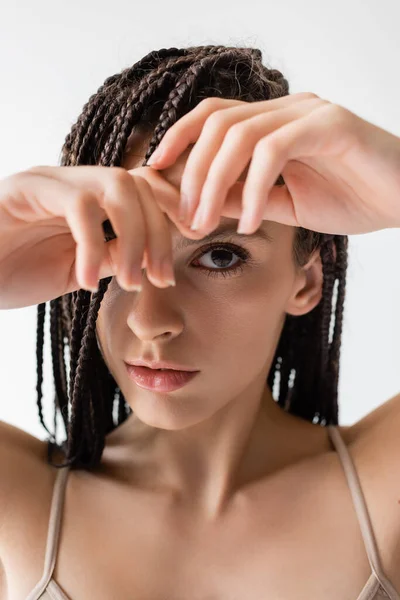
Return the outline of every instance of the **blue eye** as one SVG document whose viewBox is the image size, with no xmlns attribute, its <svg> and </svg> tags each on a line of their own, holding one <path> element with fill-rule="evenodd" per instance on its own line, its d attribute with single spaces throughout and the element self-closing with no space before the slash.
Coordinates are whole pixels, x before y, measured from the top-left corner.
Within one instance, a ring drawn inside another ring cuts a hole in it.
<svg viewBox="0 0 400 600">
<path fill-rule="evenodd" d="M 233 267 L 229 267 L 222 269 L 213 269 L 205 267 L 195 267 L 209 272 L 206 275 L 215 277 L 221 275 L 225 277 L 228 275 L 233 275 L 239 271 L 243 271 L 243 268 L 250 258 L 250 254 L 243 248 L 234 244 L 227 244 L 215 243 L 209 245 L 205 250 L 204 248 L 199 257 L 195 259 L 197 261 L 207 254 L 211 254 L 211 258 L 209 260 L 218 264 L 218 262 L 223 263 L 221 266 L 225 267 L 231 263 L 233 259 L 229 256 L 236 254 L 241 259 Z"/>
</svg>

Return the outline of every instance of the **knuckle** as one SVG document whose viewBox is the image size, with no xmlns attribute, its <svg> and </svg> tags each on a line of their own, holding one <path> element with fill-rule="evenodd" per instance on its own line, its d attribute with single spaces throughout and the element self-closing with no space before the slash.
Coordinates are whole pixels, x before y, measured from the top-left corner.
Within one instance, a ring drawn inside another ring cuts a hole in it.
<svg viewBox="0 0 400 600">
<path fill-rule="evenodd" d="M 72 192 L 71 200 L 71 204 L 75 210 L 81 213 L 85 211 L 89 207 L 95 204 L 95 200 L 93 194 L 83 189 L 80 188 Z"/>
<path fill-rule="evenodd" d="M 140 198 L 142 198 L 156 206 L 157 206 L 156 197 L 154 189 L 151 183 L 146 177 L 140 177 L 134 181 L 136 183 L 132 182 L 132 186 L 135 186 L 135 190 L 136 191 L 132 192 L 132 187 L 130 193 L 131 198 L 137 195 L 139 206 L 141 203 Z M 132 206 L 132 202 L 130 202 L 130 206 Z"/>
<path fill-rule="evenodd" d="M 302 92 L 298 94 L 299 99 L 300 98 L 309 99 L 316 99 L 320 98 L 316 93 L 310 92 Z"/>
<path fill-rule="evenodd" d="M 15 190 L 18 190 L 18 185 L 24 181 L 29 173 L 29 169 L 21 172 L 11 174 L 1 179 L 0 183 L 1 187 L 1 196 L 5 198 L 5 197 L 9 196 L 10 198 L 15 194 Z"/>
<path fill-rule="evenodd" d="M 138 166 L 131 170 L 131 174 L 129 176 L 130 179 L 133 179 L 133 177 L 138 177 L 138 176 L 144 179 L 145 179 L 154 175 L 154 173 L 153 169 L 150 169 L 146 166 Z"/>
<path fill-rule="evenodd" d="M 315 109 L 318 110 L 322 108 L 329 108 L 332 104 L 329 100 L 321 99 L 316 99 L 312 106 L 313 110 L 315 105 Z"/>
<path fill-rule="evenodd" d="M 347 143 L 356 144 L 359 140 L 359 130 L 358 123 L 360 122 L 357 116 L 350 111 L 342 107 L 338 107 L 340 108 L 339 125 L 339 129 L 342 133 L 344 139 L 346 137 Z"/>
<path fill-rule="evenodd" d="M 121 167 L 109 167 L 110 175 L 109 180 L 107 183 L 107 189 L 117 194 L 122 192 L 126 192 L 127 188 L 132 184 L 132 179 L 127 170 Z"/>
<path fill-rule="evenodd" d="M 282 143 L 278 137 L 273 135 L 269 135 L 262 138 L 258 141 L 255 147 L 255 151 L 267 160 L 271 159 L 282 151 Z"/>
<path fill-rule="evenodd" d="M 228 141 L 234 143 L 239 144 L 245 141 L 249 136 L 249 127 L 244 120 L 244 122 L 235 123 L 228 129 L 227 135 Z"/>
<path fill-rule="evenodd" d="M 349 111 L 343 107 L 337 104 L 333 103 L 329 103 L 328 110 L 329 108 L 330 118 L 338 124 L 344 121 L 347 121 L 349 113 Z"/>
<path fill-rule="evenodd" d="M 200 108 L 206 112 L 211 111 L 218 110 L 224 104 L 224 100 L 223 98 L 215 97 L 207 97 L 200 101 L 199 105 L 198 105 Z"/>
<path fill-rule="evenodd" d="M 340 105 L 331 103 L 327 108 L 329 111 L 329 116 L 331 125 L 337 128 L 341 132 L 345 134 L 351 134 L 354 128 L 354 114 L 350 111 Z"/>
<path fill-rule="evenodd" d="M 126 199 L 133 196 L 135 184 L 133 179 L 125 169 L 122 169 L 110 175 L 111 176 L 104 187 L 103 198 L 105 205 L 116 207 L 123 206 L 125 197 Z"/>
<path fill-rule="evenodd" d="M 204 124 L 203 128 L 208 132 L 214 133 L 218 133 L 226 129 L 226 124 L 223 119 L 221 113 L 223 111 L 218 111 L 210 114 Z"/>
</svg>

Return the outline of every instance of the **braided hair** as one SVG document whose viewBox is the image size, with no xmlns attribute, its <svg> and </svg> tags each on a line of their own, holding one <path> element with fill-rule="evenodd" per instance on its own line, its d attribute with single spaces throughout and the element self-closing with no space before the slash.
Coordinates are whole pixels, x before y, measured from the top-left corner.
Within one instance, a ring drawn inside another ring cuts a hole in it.
<svg viewBox="0 0 400 600">
<path fill-rule="evenodd" d="M 65 140 L 61 154 L 61 166 L 88 165 L 121 166 L 131 134 L 144 128 L 152 132 L 145 157 L 144 166 L 170 127 L 204 98 L 214 96 L 251 102 L 278 98 L 289 94 L 288 82 L 280 71 L 262 65 L 262 52 L 258 49 L 210 45 L 180 49 L 172 48 L 153 51 L 129 68 L 106 79 L 103 85 L 89 99 Z M 54 407 L 54 433 L 50 432 L 43 419 L 42 398 L 44 326 L 47 303 L 39 303 L 37 315 L 37 402 L 40 421 L 50 435 L 48 439 L 48 463 L 57 468 L 66 467 L 92 469 L 100 462 L 105 444 L 105 436 L 125 421 L 133 412 L 103 360 L 96 339 L 96 320 L 101 303 L 112 277 L 100 280 L 98 292 L 94 293 L 81 289 L 49 301 L 52 362 L 55 388 Z M 307 420 L 324 425 L 338 423 L 338 392 L 339 360 L 347 265 L 348 236 L 323 234 L 297 227 L 293 247 L 293 259 L 298 266 L 304 265 L 315 250 L 320 252 L 323 274 L 322 296 L 318 305 L 307 314 L 299 316 L 287 315 L 266 382 L 271 389 L 277 389 L 275 399 L 284 410 Z M 57 414 L 61 415 L 67 438 L 59 445 L 56 440 L 57 428 Z M 116 236 L 108 220 L 102 223 L 106 242 Z M 55 448 L 61 449 L 66 460 L 61 465 L 51 462 Z M 65 352 L 69 353 L 69 379 L 65 359 Z M 285 184 L 281 175 L 275 184 Z"/>
</svg>

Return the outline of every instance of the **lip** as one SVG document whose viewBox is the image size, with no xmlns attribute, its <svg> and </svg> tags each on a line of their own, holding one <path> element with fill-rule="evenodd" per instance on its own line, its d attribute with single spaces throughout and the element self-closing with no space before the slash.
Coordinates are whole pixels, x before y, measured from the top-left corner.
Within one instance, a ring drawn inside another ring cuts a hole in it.
<svg viewBox="0 0 400 600">
<path fill-rule="evenodd" d="M 150 369 L 167 369 L 171 370 L 191 372 L 195 372 L 197 370 L 189 368 L 185 365 L 180 364 L 169 361 L 157 361 L 137 359 L 138 360 L 125 361 L 126 364 L 133 366 L 139 366 L 146 367 Z"/>
<path fill-rule="evenodd" d="M 179 389 L 191 381 L 200 371 L 191 371 L 176 370 L 158 371 L 142 366 L 137 366 L 125 363 L 129 378 L 135 382 L 139 387 L 153 391 L 160 392 L 170 392 Z"/>
</svg>

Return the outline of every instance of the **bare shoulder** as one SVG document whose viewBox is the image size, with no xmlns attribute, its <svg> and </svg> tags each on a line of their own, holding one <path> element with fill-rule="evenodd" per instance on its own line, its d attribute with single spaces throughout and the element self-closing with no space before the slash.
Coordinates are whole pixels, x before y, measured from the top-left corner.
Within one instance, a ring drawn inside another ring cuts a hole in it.
<svg viewBox="0 0 400 600">
<path fill-rule="evenodd" d="M 380 405 L 375 409 L 369 413 L 354 425 L 355 430 L 361 434 L 366 432 L 394 418 L 396 419 L 400 419 L 400 392 Z"/>
<path fill-rule="evenodd" d="M 363 468 L 365 473 L 371 477 L 379 478 L 381 487 L 388 492 L 394 492 L 400 499 L 400 488 L 398 483 L 400 479 L 400 393 L 384 402 L 349 428 L 350 443 Z"/>
<path fill-rule="evenodd" d="M 3 421 L 0 421 L 0 467 L 2 471 L 1 475 L 9 473 L 10 478 L 16 470 L 11 468 L 18 466 L 18 459 L 26 458 L 41 462 L 47 458 L 47 443 L 41 440 L 21 429 Z M 6 481 L 2 478 L 2 483 L 8 484 L 9 476 Z"/>
<path fill-rule="evenodd" d="M 31 483 L 38 482 L 38 477 L 47 470 L 51 474 L 47 461 L 47 444 L 21 429 L 5 422 L 0 420 L 0 529 L 3 533 L 7 529 L 6 525 L 12 514 L 18 514 L 18 505 L 20 501 L 26 501 L 26 495 L 32 491 Z M 0 535 L 0 557 L 2 554 L 1 540 L 4 540 L 4 535 Z"/>
<path fill-rule="evenodd" d="M 0 421 L 0 446 L 6 446 L 10 445 L 16 448 L 22 448 L 27 449 L 30 451 L 34 451 L 46 445 L 46 443 L 33 436 L 27 432 L 4 421 Z"/>
<path fill-rule="evenodd" d="M 362 446 L 364 451 L 369 447 L 375 456 L 380 447 L 386 456 L 389 453 L 388 459 L 393 458 L 397 464 L 399 463 L 400 453 L 399 431 L 400 421 L 400 392 L 380 405 L 357 422 L 351 428 L 352 441 Z"/>
<path fill-rule="evenodd" d="M 364 477 L 365 486 L 371 490 L 367 502 L 377 531 L 385 532 L 378 541 L 379 549 L 382 556 L 392 583 L 400 589 L 400 572 L 398 566 L 400 562 L 400 392 L 369 413 L 353 426 L 353 438 L 352 443 L 354 454 L 357 459 L 357 464 Z"/>
</svg>

